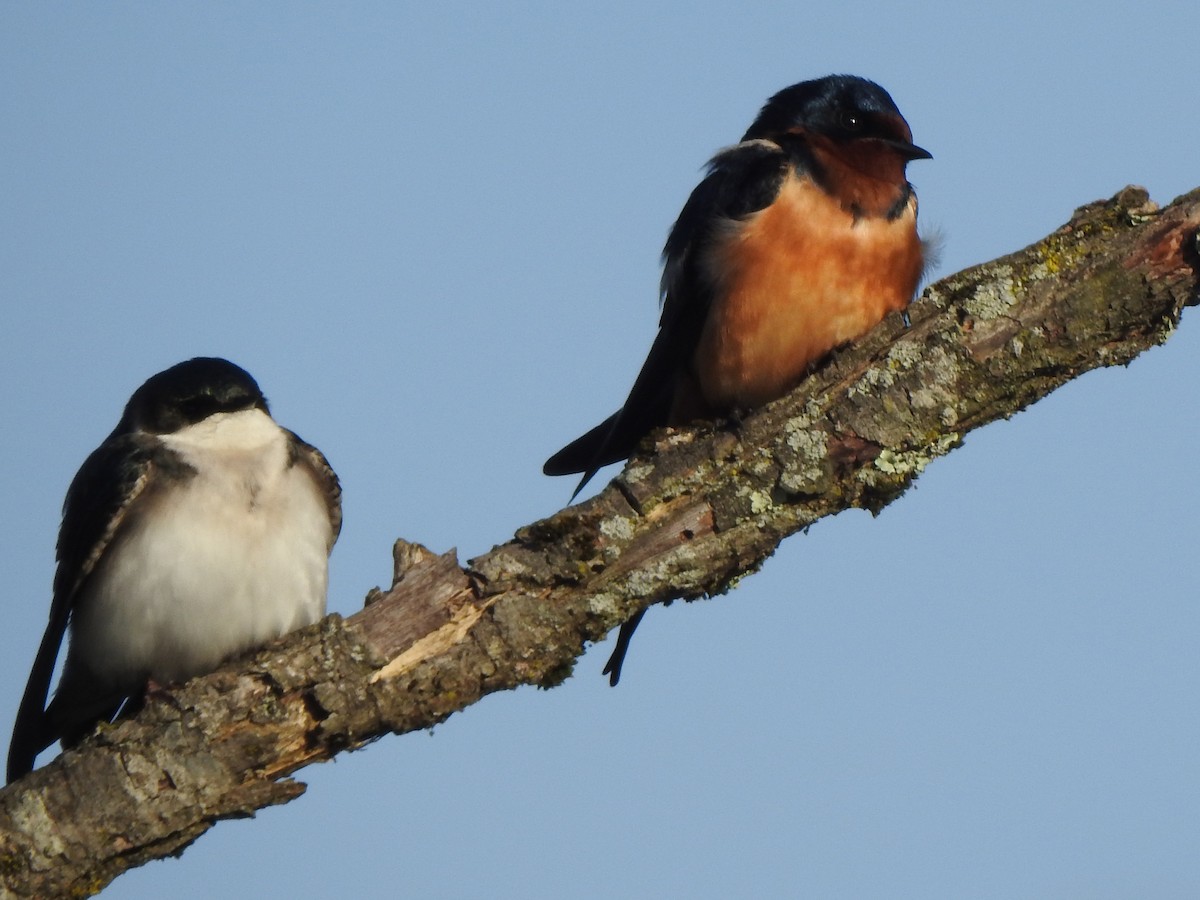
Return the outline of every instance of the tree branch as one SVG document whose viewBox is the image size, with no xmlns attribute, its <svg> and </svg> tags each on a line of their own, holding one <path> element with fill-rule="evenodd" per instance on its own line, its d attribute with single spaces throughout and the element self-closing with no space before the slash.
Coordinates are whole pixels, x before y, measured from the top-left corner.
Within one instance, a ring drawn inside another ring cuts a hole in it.
<svg viewBox="0 0 1200 900">
<path fill-rule="evenodd" d="M 1088 369 L 1124 363 L 1171 336 L 1184 307 L 1200 300 L 1200 190 L 1159 211 L 1140 189 L 1128 188 L 1111 200 L 1082 207 L 1067 225 L 1023 251 L 951 276 L 930 287 L 911 308 L 912 328 L 890 320 L 852 348 L 839 353 L 791 394 L 735 425 L 656 432 L 615 481 L 595 498 L 519 530 L 513 540 L 460 567 L 453 553 L 444 556 L 398 541 L 395 584 L 346 621 L 337 615 L 150 702 L 137 717 L 101 729 L 83 745 L 0 792 L 0 896 L 26 897 L 94 893 L 127 868 L 180 851 L 218 821 L 291 800 L 305 789 L 289 776 L 302 767 L 387 734 L 428 728 L 490 693 L 524 684 L 557 685 L 587 645 L 648 604 L 721 593 L 758 567 L 783 538 L 847 507 L 879 510 L 903 493 L 929 462 L 955 448 L 973 428 L 1012 415 Z"/>
</svg>

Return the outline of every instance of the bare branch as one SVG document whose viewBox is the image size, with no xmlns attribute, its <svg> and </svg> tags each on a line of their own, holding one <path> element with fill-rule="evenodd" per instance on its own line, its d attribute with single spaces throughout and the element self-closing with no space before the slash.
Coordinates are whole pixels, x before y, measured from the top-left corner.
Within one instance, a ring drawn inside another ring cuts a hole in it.
<svg viewBox="0 0 1200 900">
<path fill-rule="evenodd" d="M 929 288 L 912 308 L 912 328 L 890 321 L 828 363 L 788 396 L 736 424 L 656 433 L 618 478 L 595 498 L 519 530 L 515 539 L 460 567 L 453 554 L 437 556 L 415 545 L 398 542 L 395 584 L 346 621 L 336 616 L 153 701 L 136 718 L 103 729 L 79 747 L 0 793 L 0 896 L 26 897 L 95 892 L 127 868 L 180 851 L 221 818 L 244 816 L 303 793 L 291 772 L 384 735 L 428 728 L 491 692 L 525 684 L 554 685 L 566 678 L 584 647 L 649 603 L 719 594 L 763 563 L 783 538 L 847 507 L 879 510 L 901 494 L 930 461 L 952 450 L 971 429 L 1015 413 L 1091 368 L 1123 364 L 1170 336 L 1184 308 L 1200 298 L 1200 190 L 1159 211 L 1140 189 L 1128 188 L 1110 201 L 1082 207 L 1066 226 L 1021 252 L 957 274 Z"/>
</svg>

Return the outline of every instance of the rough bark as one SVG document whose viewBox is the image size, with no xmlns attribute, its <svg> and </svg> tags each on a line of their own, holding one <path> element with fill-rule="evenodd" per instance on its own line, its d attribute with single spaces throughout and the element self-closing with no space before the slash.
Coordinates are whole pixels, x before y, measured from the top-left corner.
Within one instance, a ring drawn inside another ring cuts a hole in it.
<svg viewBox="0 0 1200 900">
<path fill-rule="evenodd" d="M 650 603 L 721 593 L 762 564 L 784 537 L 851 506 L 877 511 L 903 493 L 928 463 L 957 446 L 967 431 L 1015 413 L 1088 369 L 1121 364 L 1171 336 L 1183 309 L 1200 298 L 1200 189 L 1159 211 L 1140 189 L 1128 188 L 1113 199 L 1080 208 L 1067 225 L 1023 251 L 951 276 L 928 288 L 911 309 L 912 328 L 889 320 L 856 346 L 838 353 L 790 395 L 735 424 L 658 433 L 649 439 L 618 479 L 593 499 L 520 529 L 513 540 L 460 567 L 453 553 L 441 556 L 398 541 L 395 584 L 346 621 L 336 616 L 149 702 L 138 717 L 105 727 L 79 747 L 0 792 L 0 897 L 88 895 L 130 867 L 180 851 L 216 822 L 299 797 L 304 786 L 288 776 L 302 767 L 385 734 L 428 728 L 491 692 L 525 684 L 554 685 L 565 679 L 586 645 Z"/>
</svg>

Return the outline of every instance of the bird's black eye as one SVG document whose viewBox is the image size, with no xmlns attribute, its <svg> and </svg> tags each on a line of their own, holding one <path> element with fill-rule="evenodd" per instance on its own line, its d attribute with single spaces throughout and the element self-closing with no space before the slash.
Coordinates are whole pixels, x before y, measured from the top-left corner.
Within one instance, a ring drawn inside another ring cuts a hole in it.
<svg viewBox="0 0 1200 900">
<path fill-rule="evenodd" d="M 852 133 L 858 133 L 862 128 L 864 123 L 862 118 L 858 113 L 851 111 L 842 111 L 839 116 L 839 125 L 846 131 Z"/>
<path fill-rule="evenodd" d="M 187 423 L 198 423 L 216 411 L 216 405 L 211 397 L 204 395 L 198 395 L 182 399 L 179 404 L 179 412 Z"/>
</svg>

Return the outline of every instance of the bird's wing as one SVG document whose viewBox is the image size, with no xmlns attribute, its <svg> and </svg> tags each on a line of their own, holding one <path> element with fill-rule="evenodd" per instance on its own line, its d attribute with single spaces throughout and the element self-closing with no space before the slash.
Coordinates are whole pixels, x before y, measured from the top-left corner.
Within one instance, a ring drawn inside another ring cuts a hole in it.
<svg viewBox="0 0 1200 900">
<path fill-rule="evenodd" d="M 667 424 L 683 377 L 687 375 L 710 308 L 721 285 L 711 270 L 707 253 L 714 240 L 750 215 L 772 204 L 786 175 L 788 159 L 777 144 L 757 139 L 726 149 L 712 159 L 706 176 L 692 192 L 670 233 L 664 249 L 664 265 L 661 286 L 662 310 L 657 336 L 621 410 L 553 455 L 542 468 L 547 476 L 583 472 L 576 495 L 601 466 L 627 458 L 647 432 Z"/>
<path fill-rule="evenodd" d="M 165 458 L 156 440 L 144 434 L 112 435 L 88 457 L 73 480 L 66 497 L 57 550 L 58 561 L 48 624 L 41 642 L 18 711 L 8 756 L 7 777 L 9 782 L 32 770 L 37 754 L 61 735 L 45 714 L 46 702 L 57 656 L 79 591 L 103 556 L 133 506 L 151 484 L 158 464 L 181 464 Z"/>
<path fill-rule="evenodd" d="M 293 432 L 287 431 L 292 462 L 302 464 L 313 478 L 326 503 L 331 530 L 329 549 L 331 549 L 339 536 L 342 524 L 342 508 L 341 501 L 342 491 L 338 477 L 321 451 L 314 446 L 304 441 Z"/>
</svg>

